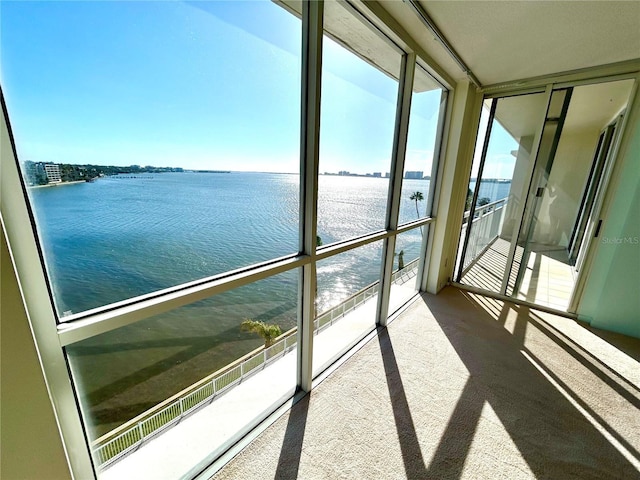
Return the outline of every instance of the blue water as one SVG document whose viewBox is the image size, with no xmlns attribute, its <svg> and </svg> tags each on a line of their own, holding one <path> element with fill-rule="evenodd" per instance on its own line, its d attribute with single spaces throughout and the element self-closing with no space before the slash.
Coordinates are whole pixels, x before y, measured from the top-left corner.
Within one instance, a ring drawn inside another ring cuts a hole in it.
<svg viewBox="0 0 640 480">
<path fill-rule="evenodd" d="M 245 266 L 298 252 L 299 182 L 298 175 L 246 173 L 166 173 L 102 178 L 94 182 L 30 189 L 56 306 L 61 317 Z M 67 348 L 80 398 L 88 417 L 92 437 L 97 437 L 259 346 L 263 340 L 238 328 L 245 317 L 279 324 L 284 332 L 297 324 L 298 271 L 289 271 L 74 344 Z M 380 178 L 320 176 L 319 181 L 318 232 L 325 245 L 383 229 L 389 180 Z M 324 311 L 380 277 L 382 242 L 377 242 L 318 262 L 318 312 Z M 408 199 L 412 192 L 421 191 L 426 199 L 430 181 L 406 180 L 403 187 L 400 218 L 406 222 L 417 218 L 415 202 Z M 405 264 L 418 257 L 422 237 L 419 228 L 398 236 L 396 251 L 404 250 Z M 426 201 L 417 204 L 422 216 L 426 207 Z"/>
<path fill-rule="evenodd" d="M 489 198 L 491 202 L 507 197 L 511 186 L 511 182 L 492 182 L 482 181 L 480 185 L 478 200 L 484 197 Z M 470 181 L 469 188 L 473 191 L 475 187 L 476 181 Z"/>
<path fill-rule="evenodd" d="M 95 182 L 36 189 L 32 191 L 59 313 L 81 311 L 291 253 L 297 251 L 298 209 L 298 177 L 289 175 L 211 174 L 168 173 L 104 178 Z"/>
<path fill-rule="evenodd" d="M 57 308 L 61 316 L 86 310 L 282 256 L 298 253 L 298 231 L 299 179 L 298 175 L 242 173 L 215 174 L 193 173 L 165 173 L 102 178 L 95 182 L 34 189 L 31 193 Z M 376 178 L 320 176 L 318 231 L 324 245 L 384 229 L 384 213 L 387 201 L 388 180 Z M 363 249 L 361 254 L 351 255 L 350 263 L 336 259 L 346 270 L 357 267 L 362 286 L 375 281 L 379 274 L 379 265 L 368 265 L 376 254 Z M 404 186 L 401 219 L 412 220 L 416 218 L 415 203 L 407 199 L 412 191 L 423 191 L 427 195 L 429 181 L 411 180 Z M 419 254 L 419 232 L 415 232 L 412 244 L 403 245 L 407 261 Z M 424 210 L 426 202 L 420 202 L 419 209 Z"/>
</svg>

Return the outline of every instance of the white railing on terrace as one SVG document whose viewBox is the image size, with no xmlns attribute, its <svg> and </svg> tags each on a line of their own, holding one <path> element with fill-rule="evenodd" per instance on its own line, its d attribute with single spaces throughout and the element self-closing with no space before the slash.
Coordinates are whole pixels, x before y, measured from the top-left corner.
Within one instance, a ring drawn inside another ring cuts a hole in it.
<svg viewBox="0 0 640 480">
<path fill-rule="evenodd" d="M 99 467 L 105 468 L 138 447 L 144 442 L 177 422 L 182 418 L 209 403 L 216 397 L 286 354 L 296 346 L 297 339 L 295 327 L 277 338 L 274 344 L 268 348 L 260 347 L 161 403 L 94 441 L 92 445 L 93 449 L 94 459 Z M 379 282 L 375 282 L 355 294 L 316 318 L 314 322 L 314 335 L 330 326 L 360 305 L 378 294 Z M 392 284 L 402 284 L 417 276 L 418 258 L 407 264 L 404 268 L 393 273 Z"/>
<path fill-rule="evenodd" d="M 470 236 L 463 261 L 463 271 L 466 271 L 473 263 L 492 243 L 499 235 L 502 228 L 507 202 L 507 197 L 477 208 L 471 223 Z M 468 210 L 464 215 L 460 245 L 463 245 L 468 231 L 469 217 L 470 212 Z"/>
</svg>

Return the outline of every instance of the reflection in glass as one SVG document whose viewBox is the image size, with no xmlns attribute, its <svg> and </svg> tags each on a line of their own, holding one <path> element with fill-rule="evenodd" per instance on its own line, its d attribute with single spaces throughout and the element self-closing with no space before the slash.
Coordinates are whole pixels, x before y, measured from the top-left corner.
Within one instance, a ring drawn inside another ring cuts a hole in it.
<svg viewBox="0 0 640 480">
<path fill-rule="evenodd" d="M 377 303 L 381 264 L 382 242 L 378 241 L 318 262 L 317 271 L 317 316 L 315 322 L 316 336 L 314 340 L 313 361 L 313 371 L 314 375 L 325 369 L 330 363 L 364 336 L 375 328 Z"/>
<path fill-rule="evenodd" d="M 71 345 L 67 351 L 89 433 L 92 440 L 102 437 L 95 450 L 126 430 L 142 429 L 148 437 L 169 423 L 185 417 L 184 412 L 209 405 L 209 416 L 215 420 L 217 404 L 226 406 L 220 410 L 235 427 L 216 433 L 215 424 L 201 426 L 210 430 L 209 441 L 210 452 L 228 439 L 229 433 L 238 431 L 295 386 L 295 358 L 297 305 L 298 271 L 290 271 L 218 295 L 208 299 L 167 312 Z M 243 398 L 235 411 L 219 400 L 232 395 L 230 388 L 241 381 L 243 386 Z M 279 328 L 254 328 L 252 332 L 242 326 L 247 319 Z M 268 377 L 269 391 L 249 387 L 262 381 L 257 374 Z M 165 414 L 155 415 L 172 404 L 174 409 Z M 111 458 L 101 451 L 99 464 Z"/>
<path fill-rule="evenodd" d="M 400 234 L 396 237 L 396 243 L 394 260 L 393 277 L 391 287 L 389 303 L 389 315 L 394 312 L 416 294 L 418 290 L 417 278 L 419 266 L 419 259 L 423 238 L 428 235 L 428 225 L 421 228 L 417 228 Z"/>
<path fill-rule="evenodd" d="M 36 217 L 58 314 L 63 316 L 296 252 L 298 248 L 300 77 L 301 21 L 271 1 L 247 2 L 18 2 L 2 5 L 2 58 L 3 86 L 18 153 Z"/>
<path fill-rule="evenodd" d="M 348 239 L 384 228 L 388 189 L 388 182 L 393 142 L 401 54 L 337 2 L 326 2 L 325 32 L 323 48 L 320 148 L 318 203 L 318 233 L 326 244 Z M 356 38 L 363 35 L 373 43 L 364 51 L 358 51 Z M 343 41 L 340 45 L 331 38 L 331 34 L 341 36 Z M 344 43 L 354 46 L 355 53 L 344 47 Z M 349 29 L 342 30 L 346 21 Z"/>
<path fill-rule="evenodd" d="M 403 224 L 426 216 L 432 185 L 436 184 L 430 180 L 435 177 L 437 169 L 435 146 L 438 129 L 438 123 L 443 97 L 443 89 L 416 63 L 407 142 L 399 217 L 399 224 Z"/>
</svg>

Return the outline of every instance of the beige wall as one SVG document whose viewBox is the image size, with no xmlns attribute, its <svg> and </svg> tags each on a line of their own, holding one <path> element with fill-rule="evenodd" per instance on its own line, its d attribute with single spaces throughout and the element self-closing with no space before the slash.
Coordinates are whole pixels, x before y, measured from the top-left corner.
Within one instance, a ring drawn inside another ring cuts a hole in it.
<svg viewBox="0 0 640 480">
<path fill-rule="evenodd" d="M 19 290 L 5 238 L 4 231 L 0 231 L 1 246 L 0 269 L 0 407 L 0 479 L 5 480 L 37 480 L 41 479 L 54 480 L 71 478 L 61 440 L 55 419 Z"/>
</svg>

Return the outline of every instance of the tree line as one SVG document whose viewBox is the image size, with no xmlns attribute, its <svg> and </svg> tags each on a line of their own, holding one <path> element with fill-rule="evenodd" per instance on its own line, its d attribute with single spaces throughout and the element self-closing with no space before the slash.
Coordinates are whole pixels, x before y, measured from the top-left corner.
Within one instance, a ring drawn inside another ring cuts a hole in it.
<svg viewBox="0 0 640 480">
<path fill-rule="evenodd" d="M 58 165 L 62 182 L 83 181 L 91 181 L 99 177 L 112 175 L 123 174 L 155 173 L 174 172 L 182 172 L 183 168 L 169 167 L 141 166 L 137 165 L 123 166 L 117 166 L 84 164 L 82 165 L 74 164 L 59 163 L 53 165 Z M 49 181 L 45 169 L 45 165 L 51 163 L 28 161 L 23 162 L 23 170 L 26 180 L 29 185 L 46 185 Z"/>
</svg>

